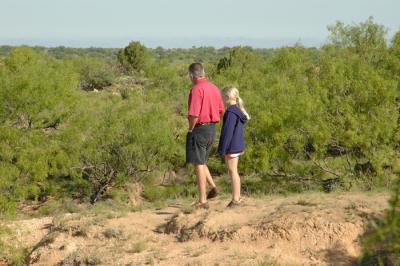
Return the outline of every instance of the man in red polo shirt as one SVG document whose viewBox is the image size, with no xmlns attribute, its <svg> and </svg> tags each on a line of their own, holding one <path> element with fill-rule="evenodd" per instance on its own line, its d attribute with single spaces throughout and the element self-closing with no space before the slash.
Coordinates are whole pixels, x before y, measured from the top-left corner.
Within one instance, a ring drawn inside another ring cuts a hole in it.
<svg viewBox="0 0 400 266">
<path fill-rule="evenodd" d="M 203 66 L 199 63 L 194 63 L 189 66 L 189 75 L 193 85 L 188 98 L 188 118 L 189 126 L 186 141 L 186 162 L 194 165 L 197 178 L 199 196 L 199 200 L 195 207 L 205 208 L 209 207 L 207 199 L 215 197 L 218 193 L 209 170 L 206 164 L 212 145 L 215 134 L 215 123 L 220 122 L 220 116 L 224 111 L 224 106 L 219 89 L 213 84 L 206 79 Z M 206 198 L 206 182 L 208 182 L 212 188 Z"/>
</svg>

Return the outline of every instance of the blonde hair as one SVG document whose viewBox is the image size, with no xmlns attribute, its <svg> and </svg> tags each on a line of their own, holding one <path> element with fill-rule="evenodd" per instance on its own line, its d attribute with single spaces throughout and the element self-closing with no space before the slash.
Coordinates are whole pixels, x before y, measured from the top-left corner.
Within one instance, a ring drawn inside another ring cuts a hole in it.
<svg viewBox="0 0 400 266">
<path fill-rule="evenodd" d="M 240 98 L 238 89 L 232 86 L 226 86 L 222 91 L 223 95 L 227 97 L 229 99 L 235 100 L 236 102 L 236 106 L 241 110 L 248 120 L 250 119 L 250 115 L 247 112 L 244 107 L 244 103 L 242 99 Z"/>
</svg>

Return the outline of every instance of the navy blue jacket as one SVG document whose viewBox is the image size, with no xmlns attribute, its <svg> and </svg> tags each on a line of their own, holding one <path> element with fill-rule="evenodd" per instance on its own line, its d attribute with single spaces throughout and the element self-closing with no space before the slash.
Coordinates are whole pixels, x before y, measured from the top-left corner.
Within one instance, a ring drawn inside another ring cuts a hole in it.
<svg viewBox="0 0 400 266">
<path fill-rule="evenodd" d="M 227 109 L 223 117 L 223 122 L 219 144 L 218 150 L 219 154 L 224 155 L 227 153 L 238 153 L 244 151 L 245 147 L 244 138 L 244 124 L 246 123 L 247 119 L 241 110 L 235 105 L 230 105 Z"/>
</svg>

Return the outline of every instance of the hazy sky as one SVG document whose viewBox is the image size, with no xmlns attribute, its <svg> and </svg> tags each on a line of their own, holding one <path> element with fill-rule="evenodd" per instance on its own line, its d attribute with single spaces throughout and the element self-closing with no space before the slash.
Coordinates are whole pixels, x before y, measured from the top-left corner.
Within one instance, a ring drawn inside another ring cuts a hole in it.
<svg viewBox="0 0 400 266">
<path fill-rule="evenodd" d="M 328 35 L 326 27 L 338 20 L 348 23 L 365 21 L 369 16 L 374 16 L 376 22 L 389 27 L 389 36 L 400 29 L 400 0 L 200 0 L 194 1 L 184 0 L 20 0 L 0 0 L 0 44 L 14 44 L 84 46 L 122 47 L 130 40 L 140 40 L 149 46 L 183 47 L 211 45 L 218 46 L 241 44 L 248 44 L 261 47 L 289 45 L 299 40 L 306 45 L 318 45 L 324 42 Z"/>
</svg>

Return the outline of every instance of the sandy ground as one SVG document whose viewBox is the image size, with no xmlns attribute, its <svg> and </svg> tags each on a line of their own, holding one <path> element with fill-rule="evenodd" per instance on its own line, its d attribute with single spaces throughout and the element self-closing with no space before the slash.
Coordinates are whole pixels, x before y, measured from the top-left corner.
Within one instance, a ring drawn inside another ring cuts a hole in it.
<svg viewBox="0 0 400 266">
<path fill-rule="evenodd" d="M 283 197 L 246 198 L 243 205 L 232 209 L 224 208 L 229 200 L 225 198 L 218 198 L 210 202 L 210 210 L 194 210 L 188 205 L 173 205 L 160 209 L 154 209 L 118 214 L 103 215 L 89 214 L 67 214 L 56 217 L 48 217 L 9 222 L 8 226 L 16 231 L 16 235 L 6 241 L 12 241 L 31 248 L 30 265 L 352 265 L 361 252 L 359 239 L 373 219 L 379 218 L 388 206 L 388 195 L 384 194 L 367 195 L 363 194 L 324 194 L 315 193 Z"/>
</svg>

